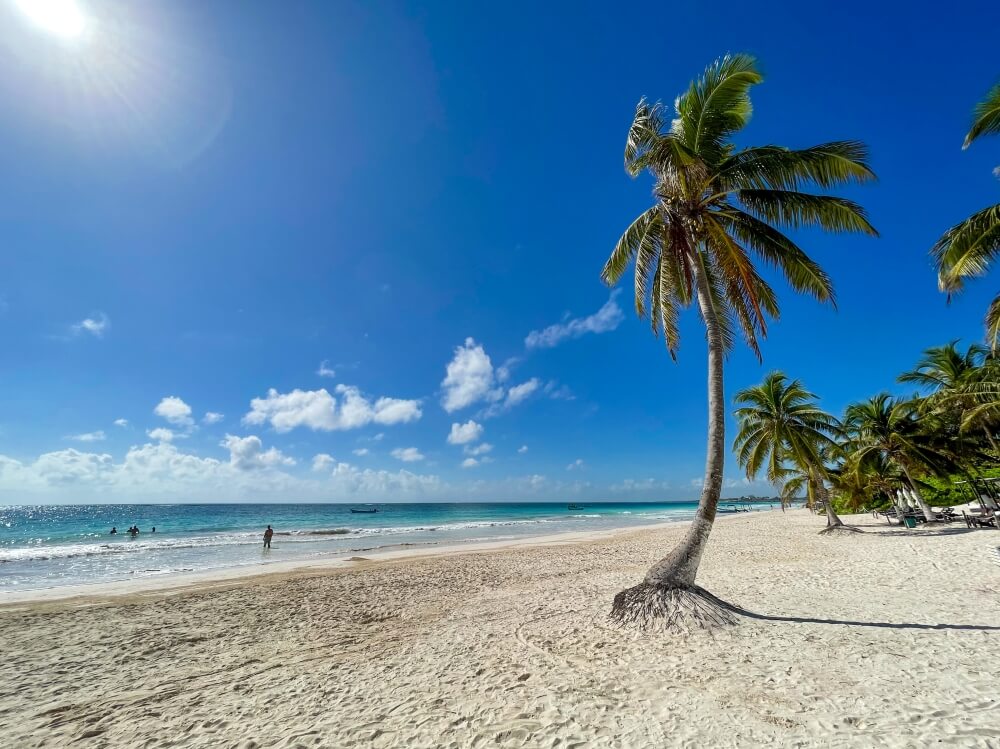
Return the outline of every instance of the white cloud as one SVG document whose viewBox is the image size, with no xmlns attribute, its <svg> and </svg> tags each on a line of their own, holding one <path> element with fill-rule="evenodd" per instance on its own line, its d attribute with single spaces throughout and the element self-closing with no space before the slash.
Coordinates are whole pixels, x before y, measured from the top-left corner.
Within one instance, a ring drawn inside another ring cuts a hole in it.
<svg viewBox="0 0 1000 749">
<path fill-rule="evenodd" d="M 425 456 L 415 447 L 409 447 L 407 448 L 397 448 L 391 451 L 392 457 L 404 462 L 415 462 L 423 460 Z"/>
<path fill-rule="evenodd" d="M 127 419 L 123 418 L 119 418 L 112 423 L 116 426 L 124 428 L 128 426 L 129 423 Z"/>
<path fill-rule="evenodd" d="M 448 487 L 435 475 L 427 475 L 415 474 L 404 469 L 397 472 L 383 470 L 361 469 L 346 463 L 338 463 L 330 474 L 328 488 L 324 487 L 324 493 L 332 492 L 337 495 L 360 496 L 368 499 L 379 498 L 398 499 L 405 496 L 439 495 Z"/>
<path fill-rule="evenodd" d="M 466 469 L 476 467 L 480 464 L 479 460 L 470 457 L 462 461 L 461 467 Z"/>
<path fill-rule="evenodd" d="M 169 396 L 163 398 L 160 402 L 154 409 L 154 413 L 173 425 L 181 427 L 189 427 L 193 426 L 193 420 L 191 416 L 192 411 L 191 407 L 180 398 L 175 396 Z"/>
<path fill-rule="evenodd" d="M 172 430 L 165 428 L 156 428 L 151 430 L 147 430 L 147 435 L 152 439 L 162 442 L 166 442 L 168 443 L 173 441 L 176 435 Z"/>
<path fill-rule="evenodd" d="M 509 357 L 502 365 L 496 369 L 495 375 L 498 382 L 506 382 L 511 376 L 513 368 L 521 362 L 521 359 L 517 357 Z"/>
<path fill-rule="evenodd" d="M 367 456 L 370 452 L 368 448 L 357 448 L 352 451 L 353 454 L 360 457 Z"/>
<path fill-rule="evenodd" d="M 216 412 L 206 412 L 202 419 L 202 423 L 208 425 L 212 425 L 221 422 L 224 418 L 224 414 Z"/>
<path fill-rule="evenodd" d="M 752 481 L 743 476 L 742 478 L 729 478 L 723 480 L 722 487 L 728 489 L 753 487 L 772 488 L 770 484 L 765 481 L 758 480 Z M 704 487 L 704 476 L 692 478 L 689 483 L 692 488 L 701 489 Z"/>
<path fill-rule="evenodd" d="M 478 344 L 471 337 L 466 339 L 464 345 L 456 348 L 452 359 L 446 367 L 446 376 L 441 384 L 444 392 L 441 403 L 446 412 L 451 413 L 481 401 L 497 401 L 504 395 L 502 389 L 497 387 L 492 362 L 482 346 Z"/>
<path fill-rule="evenodd" d="M 525 400 L 538 389 L 541 384 L 540 380 L 535 377 L 523 383 L 512 387 L 507 392 L 504 405 L 507 409 L 517 405 Z"/>
<path fill-rule="evenodd" d="M 295 465 L 295 460 L 282 454 L 280 450 L 273 447 L 265 451 L 259 437 L 252 435 L 242 438 L 228 433 L 219 445 L 226 448 L 230 451 L 230 464 L 240 470 L 248 470 L 281 466 L 290 466 Z"/>
<path fill-rule="evenodd" d="M 91 317 L 86 318 L 80 322 L 71 326 L 72 332 L 77 335 L 87 333 L 96 337 L 101 338 L 110 326 L 110 319 L 103 313 L 97 313 Z"/>
<path fill-rule="evenodd" d="M 102 441 L 106 439 L 105 431 L 99 430 L 93 432 L 67 436 L 66 439 L 81 442 L 91 442 Z"/>
<path fill-rule="evenodd" d="M 373 441 L 380 441 L 384 439 L 384 433 L 377 433 L 370 439 Z"/>
<path fill-rule="evenodd" d="M 322 453 L 314 456 L 312 460 L 312 471 L 318 471 L 329 470 L 336 464 L 336 460 L 328 454 Z"/>
<path fill-rule="evenodd" d="M 485 442 L 476 446 L 467 445 L 464 449 L 465 454 L 473 456 L 479 456 L 484 455 L 492 451 L 493 445 Z"/>
<path fill-rule="evenodd" d="M 574 470 L 578 470 L 583 468 L 585 464 L 583 459 L 579 458 L 567 465 L 566 470 L 570 471 Z"/>
<path fill-rule="evenodd" d="M 575 400 L 576 396 L 572 392 L 567 385 L 560 385 L 556 380 L 551 380 L 545 384 L 544 392 L 546 396 L 553 400 L 563 400 L 570 401 Z"/>
<path fill-rule="evenodd" d="M 390 425 L 418 420 L 422 415 L 420 400 L 407 400 L 383 397 L 372 403 L 354 386 L 338 385 L 334 392 L 341 397 L 339 401 L 325 389 L 306 391 L 296 389 L 289 393 L 282 394 L 275 389 L 270 389 L 266 398 L 254 398 L 251 402 L 251 410 L 242 418 L 245 425 L 257 425 L 268 423 L 279 433 L 287 432 L 299 426 L 321 431 L 346 430 L 361 427 L 371 423 Z"/>
<path fill-rule="evenodd" d="M 484 430 L 483 426 L 473 420 L 470 420 L 463 424 L 457 423 L 453 423 L 447 439 L 448 443 L 454 445 L 461 445 L 476 441 L 481 438 Z"/>
<path fill-rule="evenodd" d="M 72 448 L 41 455 L 32 466 L 36 475 L 48 484 L 58 484 L 99 481 L 108 477 L 114 466 L 112 458 L 109 454 L 82 453 Z"/>
<path fill-rule="evenodd" d="M 328 378 L 334 378 L 336 375 L 336 371 L 328 366 L 328 360 L 323 360 L 320 364 L 316 372 L 317 376 Z"/>
<path fill-rule="evenodd" d="M 521 497 L 559 496 L 593 499 L 607 498 L 607 488 L 580 481 L 554 481 L 539 475 L 511 476 L 486 480 L 470 474 L 466 480 L 449 483 L 432 474 L 420 474 L 402 468 L 398 471 L 363 469 L 330 457 L 311 458 L 310 463 L 318 462 L 319 470 L 294 476 L 285 469 L 291 460 L 277 451 L 264 450 L 257 438 L 228 438 L 229 458 L 222 460 L 179 451 L 176 444 L 156 442 L 130 448 L 120 461 L 110 455 L 69 449 L 40 455 L 32 461 L 21 461 L 0 455 L 0 500 L 19 503 L 85 501 L 208 501 L 284 501 L 291 497 L 313 500 L 367 501 L 372 502 L 438 500 L 491 501 Z M 470 468 L 487 463 L 488 457 L 471 459 Z"/>
<path fill-rule="evenodd" d="M 610 491 L 616 493 L 635 493 L 657 491 L 665 490 L 670 488 L 670 482 L 663 480 L 658 480 L 651 478 L 637 480 L 628 478 L 617 484 L 614 484 L 609 487 Z"/>
<path fill-rule="evenodd" d="M 390 425 L 410 422 L 419 419 L 423 414 L 418 400 L 410 400 L 382 397 L 375 402 L 373 419 L 377 424 Z"/>
<path fill-rule="evenodd" d="M 520 454 L 524 454 L 526 453 L 530 450 L 529 449 L 527 445 L 523 445 L 516 451 Z"/>
<path fill-rule="evenodd" d="M 597 334 L 612 331 L 624 320 L 624 315 L 616 300 L 619 290 L 614 290 L 609 299 L 596 313 L 586 317 L 570 319 L 565 322 L 551 325 L 541 330 L 531 331 L 525 339 L 526 348 L 553 348 L 566 339 L 578 338 L 589 333 Z"/>
</svg>

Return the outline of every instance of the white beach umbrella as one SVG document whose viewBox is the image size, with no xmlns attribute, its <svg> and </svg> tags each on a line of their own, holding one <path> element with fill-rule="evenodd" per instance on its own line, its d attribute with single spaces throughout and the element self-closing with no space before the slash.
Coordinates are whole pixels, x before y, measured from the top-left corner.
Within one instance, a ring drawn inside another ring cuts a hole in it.
<svg viewBox="0 0 1000 749">
<path fill-rule="evenodd" d="M 900 512 L 904 512 L 907 508 L 906 500 L 904 495 L 902 489 L 896 490 L 896 504 L 897 508 Z"/>
</svg>

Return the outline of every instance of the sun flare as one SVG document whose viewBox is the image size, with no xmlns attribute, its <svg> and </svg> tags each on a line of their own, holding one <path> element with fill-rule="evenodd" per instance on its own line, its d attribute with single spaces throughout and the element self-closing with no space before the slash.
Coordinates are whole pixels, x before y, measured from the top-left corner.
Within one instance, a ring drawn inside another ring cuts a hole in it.
<svg viewBox="0 0 1000 749">
<path fill-rule="evenodd" d="M 74 0 L 13 0 L 16 6 L 24 16 L 40 29 L 57 36 L 67 39 L 73 39 L 81 37 L 87 29 L 88 20 L 78 3 Z"/>
</svg>

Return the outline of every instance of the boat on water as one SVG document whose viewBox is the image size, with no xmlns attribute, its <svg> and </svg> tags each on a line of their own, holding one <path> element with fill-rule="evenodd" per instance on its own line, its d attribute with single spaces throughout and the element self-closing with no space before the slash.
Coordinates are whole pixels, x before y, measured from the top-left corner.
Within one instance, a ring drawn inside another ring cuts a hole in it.
<svg viewBox="0 0 1000 749">
<path fill-rule="evenodd" d="M 573 504 L 571 504 L 567 506 L 568 511 L 569 510 L 579 510 L 586 509 L 582 506 Z"/>
<path fill-rule="evenodd" d="M 734 504 L 729 505 L 724 507 L 718 507 L 716 511 L 718 513 L 729 513 L 750 512 L 749 506 L 745 506 L 741 507 Z"/>
<path fill-rule="evenodd" d="M 351 508 L 351 513 L 375 513 L 379 512 L 379 508 Z"/>
</svg>

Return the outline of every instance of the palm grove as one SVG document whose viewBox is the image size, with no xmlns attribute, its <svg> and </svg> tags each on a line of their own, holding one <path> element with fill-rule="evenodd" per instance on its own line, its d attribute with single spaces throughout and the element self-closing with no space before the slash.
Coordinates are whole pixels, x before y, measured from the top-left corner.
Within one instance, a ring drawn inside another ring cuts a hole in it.
<svg viewBox="0 0 1000 749">
<path fill-rule="evenodd" d="M 705 329 L 708 361 L 708 428 L 705 476 L 697 513 L 680 544 L 649 569 L 641 583 L 616 595 L 611 616 L 620 623 L 646 627 L 703 626 L 734 621 L 734 609 L 696 584 L 696 574 L 716 516 L 724 474 L 726 405 L 723 375 L 725 358 L 740 337 L 759 358 L 768 323 L 780 315 L 777 294 L 758 272 L 759 263 L 777 269 L 792 289 L 832 305 L 835 299 L 831 279 L 784 231 L 801 227 L 878 236 L 860 205 L 830 193 L 840 186 L 875 181 L 864 143 L 840 140 L 798 150 L 773 145 L 737 148 L 731 140 L 751 119 L 750 90 L 763 80 L 753 56 L 737 54 L 718 59 L 676 99 L 672 118 L 663 104 L 640 100 L 625 143 L 625 169 L 634 178 L 646 172 L 653 180 L 652 205 L 632 222 L 618 241 L 602 271 L 603 281 L 614 286 L 632 267 L 636 314 L 649 322 L 675 360 L 680 343 L 678 321 L 682 310 L 695 304 Z M 733 448 L 748 477 L 765 476 L 788 497 L 804 495 L 825 509 L 828 534 L 850 530 L 836 514 L 889 499 L 901 487 L 915 497 L 928 520 L 933 520 L 927 494 L 941 500 L 942 476 L 980 474 L 998 459 L 995 424 L 1000 418 L 1000 363 L 986 347 L 975 345 L 963 352 L 954 343 L 930 350 L 899 381 L 915 385 L 921 391 L 908 399 L 881 394 L 849 407 L 841 419 L 825 412 L 802 382 L 775 371 L 735 397 L 738 431 Z M 1000 208 L 1000 204 L 979 212 L 944 234 L 933 248 L 942 291 L 958 293 L 965 279 L 983 274 L 1000 248 Z M 986 134 L 1000 132 L 1000 84 L 977 109 L 966 145 Z M 986 316 L 989 344 L 1000 337 L 1000 300 L 997 296 Z"/>
</svg>

